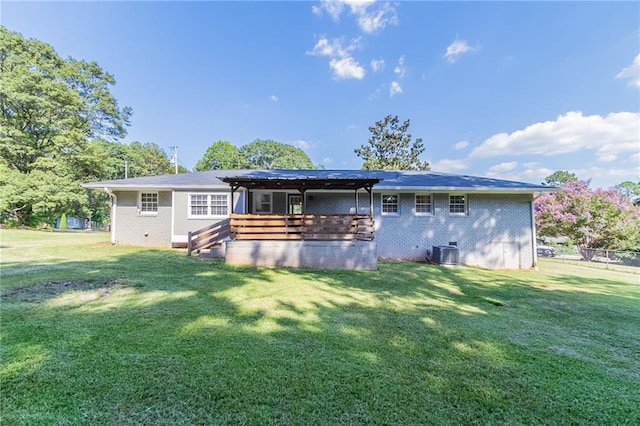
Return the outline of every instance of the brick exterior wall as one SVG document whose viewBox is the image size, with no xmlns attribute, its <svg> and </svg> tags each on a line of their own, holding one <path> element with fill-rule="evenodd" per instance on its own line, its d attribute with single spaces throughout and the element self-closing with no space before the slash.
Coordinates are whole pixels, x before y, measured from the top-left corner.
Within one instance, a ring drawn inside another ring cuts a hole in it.
<svg viewBox="0 0 640 426">
<path fill-rule="evenodd" d="M 399 193 L 399 215 L 381 215 L 381 193 L 374 193 L 374 209 L 378 257 L 385 259 L 403 259 L 424 260 L 433 246 L 446 245 L 455 241 L 460 252 L 460 263 L 468 265 L 499 269 L 531 268 L 534 264 L 531 214 L 532 195 L 494 195 L 470 194 L 467 201 L 468 215 L 458 216 L 449 214 L 449 194 L 433 194 L 433 214 L 426 216 L 415 215 L 415 193 Z M 313 193 L 313 200 L 308 200 L 307 207 L 309 213 L 350 213 L 355 206 L 354 194 Z M 367 211 L 369 206 L 368 195 L 359 195 L 359 211 Z M 385 191 L 391 195 L 395 191 Z"/>
<path fill-rule="evenodd" d="M 171 247 L 172 194 L 171 191 L 158 191 L 158 210 L 157 215 L 148 215 L 139 213 L 139 191 L 115 191 L 117 199 L 116 226 L 115 239 L 116 244 L 125 244 L 145 246 L 164 247 Z"/>
</svg>

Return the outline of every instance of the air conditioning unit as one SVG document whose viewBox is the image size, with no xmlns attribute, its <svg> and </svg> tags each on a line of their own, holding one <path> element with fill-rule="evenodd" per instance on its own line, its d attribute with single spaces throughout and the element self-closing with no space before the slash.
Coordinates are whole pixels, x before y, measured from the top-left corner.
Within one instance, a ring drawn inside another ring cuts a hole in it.
<svg viewBox="0 0 640 426">
<path fill-rule="evenodd" d="M 459 251 L 458 247 L 454 246 L 433 246 L 432 249 L 433 258 L 432 260 L 439 264 L 446 265 L 459 265 Z"/>
</svg>

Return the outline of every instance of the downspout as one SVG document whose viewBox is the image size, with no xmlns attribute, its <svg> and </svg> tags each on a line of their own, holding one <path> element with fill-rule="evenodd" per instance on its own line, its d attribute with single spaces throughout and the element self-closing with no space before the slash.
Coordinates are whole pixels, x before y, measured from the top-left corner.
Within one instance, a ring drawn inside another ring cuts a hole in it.
<svg viewBox="0 0 640 426">
<path fill-rule="evenodd" d="M 110 241 L 113 246 L 116 242 L 115 231 L 116 233 L 116 222 L 117 200 L 117 195 L 110 191 L 108 187 L 104 187 L 104 191 L 110 196 L 112 200 L 112 204 L 110 213 L 111 229 L 111 239 Z"/>
<path fill-rule="evenodd" d="M 538 270 L 537 246 L 536 238 L 537 234 L 535 216 L 535 199 L 540 195 L 539 193 L 537 197 L 534 193 L 530 204 L 531 208 L 531 220 L 532 240 L 533 266 L 534 270 Z"/>
</svg>

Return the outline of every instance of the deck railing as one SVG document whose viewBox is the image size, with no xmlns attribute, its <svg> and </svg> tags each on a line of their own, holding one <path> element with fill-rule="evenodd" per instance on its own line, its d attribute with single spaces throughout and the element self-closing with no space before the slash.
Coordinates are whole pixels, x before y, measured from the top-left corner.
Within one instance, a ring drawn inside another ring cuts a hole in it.
<svg viewBox="0 0 640 426">
<path fill-rule="evenodd" d="M 230 219 L 226 219 L 200 229 L 196 231 L 188 233 L 188 238 L 187 255 L 190 256 L 193 251 L 211 247 L 223 241 L 231 236 L 231 231 L 229 226 L 230 222 Z"/>
<path fill-rule="evenodd" d="M 266 214 L 232 214 L 230 218 L 231 236 L 232 240 L 374 240 L 374 223 L 371 215 L 338 214 L 292 214 L 288 215 Z"/>
</svg>

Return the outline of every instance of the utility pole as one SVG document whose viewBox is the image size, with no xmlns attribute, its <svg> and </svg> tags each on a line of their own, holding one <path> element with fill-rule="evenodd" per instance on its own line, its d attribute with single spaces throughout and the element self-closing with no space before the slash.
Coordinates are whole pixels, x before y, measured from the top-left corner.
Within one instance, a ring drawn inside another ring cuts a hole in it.
<svg viewBox="0 0 640 426">
<path fill-rule="evenodd" d="M 172 154 L 170 162 L 171 165 L 172 163 L 175 167 L 175 174 L 178 174 L 178 147 L 176 146 L 171 146 L 170 149 L 172 150 Z"/>
</svg>

